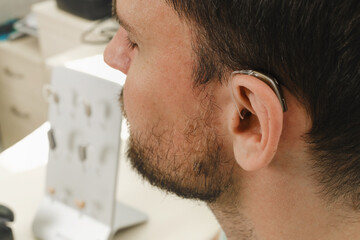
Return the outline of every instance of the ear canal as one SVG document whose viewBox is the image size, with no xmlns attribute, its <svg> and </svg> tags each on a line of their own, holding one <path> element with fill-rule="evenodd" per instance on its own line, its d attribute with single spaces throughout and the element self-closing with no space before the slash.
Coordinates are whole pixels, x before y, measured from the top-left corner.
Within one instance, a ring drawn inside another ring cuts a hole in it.
<svg viewBox="0 0 360 240">
<path fill-rule="evenodd" d="M 243 120 L 250 116 L 252 114 L 248 109 L 244 108 L 240 111 L 240 115 L 239 113 L 241 119 Z"/>
</svg>

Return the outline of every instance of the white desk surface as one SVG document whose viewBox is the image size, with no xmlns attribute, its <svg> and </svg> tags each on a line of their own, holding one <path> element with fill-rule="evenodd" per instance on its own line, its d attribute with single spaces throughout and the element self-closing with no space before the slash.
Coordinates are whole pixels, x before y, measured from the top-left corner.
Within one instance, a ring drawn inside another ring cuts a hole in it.
<svg viewBox="0 0 360 240">
<path fill-rule="evenodd" d="M 210 240 L 220 228 L 215 218 L 211 212 L 203 203 L 180 199 L 172 195 L 167 195 L 142 180 L 130 167 L 126 159 L 120 159 L 118 187 L 117 195 L 119 201 L 144 212 L 149 215 L 149 221 L 142 225 L 121 231 L 116 235 L 115 240 Z M 49 125 L 43 125 L 34 133 L 4 152 L 0 156 L 0 203 L 8 206 L 15 212 L 15 222 L 11 224 L 14 234 L 16 240 L 30 240 L 34 239 L 31 228 L 32 221 L 35 215 L 38 206 L 43 196 L 46 176 L 46 166 L 44 165 L 47 159 L 48 145 L 46 134 Z M 31 165 L 26 164 L 33 159 L 42 159 L 35 168 L 31 169 Z M 17 169 L 11 168 L 11 163 L 22 163 L 23 169 Z"/>
</svg>

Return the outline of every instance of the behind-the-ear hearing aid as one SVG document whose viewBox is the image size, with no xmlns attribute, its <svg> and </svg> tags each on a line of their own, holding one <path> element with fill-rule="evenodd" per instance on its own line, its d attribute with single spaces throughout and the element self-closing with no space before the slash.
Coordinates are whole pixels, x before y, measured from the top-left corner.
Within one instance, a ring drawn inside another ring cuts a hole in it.
<svg viewBox="0 0 360 240">
<path fill-rule="evenodd" d="M 235 71 L 231 74 L 229 82 L 229 86 L 232 98 L 234 102 L 241 119 L 245 119 L 237 104 L 236 103 L 234 95 L 234 90 L 235 90 L 231 85 L 232 80 L 235 75 L 240 74 L 246 75 L 253 76 L 257 78 L 267 84 L 274 92 L 278 98 L 280 102 L 280 103 L 284 113 L 288 110 L 287 105 L 280 86 L 276 79 L 268 77 L 266 75 L 256 71 L 250 70 L 238 70 L 240 71 Z"/>
</svg>

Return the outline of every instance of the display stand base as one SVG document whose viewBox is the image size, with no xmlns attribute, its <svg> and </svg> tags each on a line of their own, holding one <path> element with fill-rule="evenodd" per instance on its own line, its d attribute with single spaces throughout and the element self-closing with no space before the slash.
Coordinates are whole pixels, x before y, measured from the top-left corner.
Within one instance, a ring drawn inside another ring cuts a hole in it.
<svg viewBox="0 0 360 240">
<path fill-rule="evenodd" d="M 33 231 L 36 238 L 40 240 L 77 240 L 81 239 L 94 240 L 111 240 L 116 232 L 122 229 L 141 224 L 147 220 L 147 216 L 144 214 L 136 210 L 119 203 L 116 204 L 116 213 L 114 221 L 114 227 L 104 224 L 58 201 L 54 200 L 47 196 L 45 196 L 39 208 L 33 224 Z"/>
</svg>

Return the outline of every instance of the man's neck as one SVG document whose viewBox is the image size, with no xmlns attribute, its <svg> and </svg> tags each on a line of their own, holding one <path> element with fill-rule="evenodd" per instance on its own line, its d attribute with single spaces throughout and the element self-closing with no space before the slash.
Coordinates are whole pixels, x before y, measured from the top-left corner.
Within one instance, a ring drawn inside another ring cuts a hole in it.
<svg viewBox="0 0 360 240">
<path fill-rule="evenodd" d="M 285 177 L 282 181 L 280 180 L 274 184 L 266 186 L 269 190 L 267 191 L 258 191 L 264 189 L 264 184 L 271 183 L 273 179 L 262 179 L 261 183 L 252 180 L 251 185 L 248 183 L 243 183 L 240 189 L 236 195 L 233 188 L 231 194 L 227 193 L 222 196 L 217 202 L 209 205 L 221 225 L 227 236 L 228 240 L 237 240 L 241 239 L 252 240 L 301 240 L 305 239 L 310 240 L 349 240 L 360 239 L 360 223 L 359 219 L 351 218 L 344 218 L 337 207 L 330 208 L 320 196 L 314 194 L 315 191 L 305 181 L 300 185 L 296 185 L 296 180 L 290 180 Z"/>
</svg>

